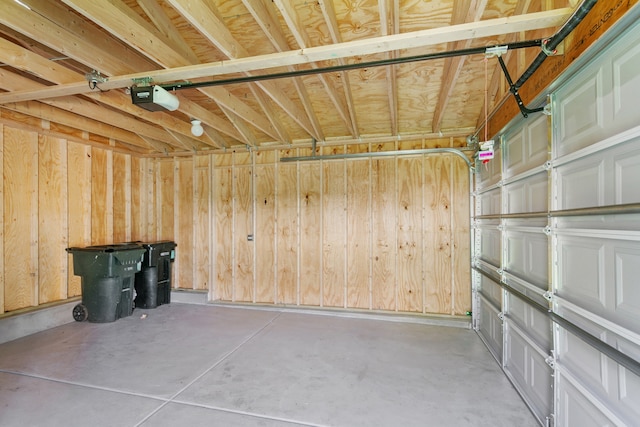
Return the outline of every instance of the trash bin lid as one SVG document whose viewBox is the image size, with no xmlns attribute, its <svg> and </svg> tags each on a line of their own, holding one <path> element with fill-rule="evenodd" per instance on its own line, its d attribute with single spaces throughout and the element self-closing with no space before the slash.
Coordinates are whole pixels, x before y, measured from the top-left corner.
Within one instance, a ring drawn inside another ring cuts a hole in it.
<svg viewBox="0 0 640 427">
<path fill-rule="evenodd" d="M 105 253 L 143 249 L 142 245 L 131 243 L 124 243 L 122 244 L 98 245 L 83 247 L 73 247 L 65 249 L 69 252 L 81 251 L 90 252 L 100 252 Z"/>
</svg>

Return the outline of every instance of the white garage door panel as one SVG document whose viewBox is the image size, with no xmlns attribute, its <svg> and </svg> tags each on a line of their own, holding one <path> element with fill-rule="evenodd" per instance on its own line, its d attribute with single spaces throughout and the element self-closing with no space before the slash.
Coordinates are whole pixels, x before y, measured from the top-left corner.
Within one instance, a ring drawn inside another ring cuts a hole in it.
<svg viewBox="0 0 640 427">
<path fill-rule="evenodd" d="M 605 267 L 605 249 L 601 241 L 561 235 L 557 237 L 558 269 L 558 279 L 556 293 L 560 296 L 582 307 L 600 311 L 606 306 Z"/>
<path fill-rule="evenodd" d="M 637 104 L 640 97 L 640 47 L 637 34 L 630 37 L 605 52 L 599 60 L 588 66 L 555 94 L 558 124 L 555 129 L 557 141 L 554 158 L 576 151 L 637 125 L 640 121 L 640 109 Z"/>
<path fill-rule="evenodd" d="M 509 321 L 514 322 L 520 328 L 525 331 L 527 336 L 536 343 L 536 345 L 546 353 L 550 352 L 552 341 L 552 335 L 551 322 L 547 316 L 529 305 L 516 296 L 509 294 L 507 306 L 508 307 L 506 311 L 509 317 Z"/>
<path fill-rule="evenodd" d="M 548 247 L 547 236 L 542 233 L 542 228 L 539 228 L 539 233 L 509 230 L 507 226 L 505 241 L 505 261 L 504 268 L 511 273 L 544 290 L 548 290 Z"/>
<path fill-rule="evenodd" d="M 539 115 L 526 122 L 522 128 L 515 132 L 506 136 L 504 143 L 504 178 L 510 178 L 544 164 L 547 160 L 548 154 L 548 128 L 547 117 L 543 115 Z"/>
<path fill-rule="evenodd" d="M 592 401 L 599 405 L 603 405 L 627 423 L 622 425 L 633 425 L 640 417 L 640 378 L 597 350 L 585 343 L 576 336 L 559 327 L 559 335 L 560 343 L 558 353 L 558 362 L 562 372 L 572 379 L 572 383 L 580 388 L 584 398 Z M 605 329 L 602 325 L 587 320 L 566 310 L 560 310 L 565 318 L 636 360 L 640 360 L 640 340 L 633 342 Z"/>
<path fill-rule="evenodd" d="M 476 189 L 479 190 L 487 188 L 498 183 L 501 178 L 501 152 L 498 142 L 493 146 L 495 147 L 494 158 L 485 164 L 477 160 L 475 166 L 477 172 L 475 176 L 476 182 Z"/>
<path fill-rule="evenodd" d="M 629 371 L 623 367 L 618 365 L 617 374 L 619 381 L 616 388 L 618 392 L 618 398 L 625 414 L 627 414 L 627 418 L 631 419 L 640 420 L 640 377 Z M 624 353 L 632 357 L 636 360 L 640 360 L 640 343 L 634 344 L 628 341 L 618 337 L 616 347 Z"/>
<path fill-rule="evenodd" d="M 491 303 L 482 296 L 479 298 L 479 307 L 480 311 L 478 332 L 484 340 L 491 352 L 498 362 L 502 362 L 503 345 L 502 322 L 498 316 L 499 312 Z"/>
<path fill-rule="evenodd" d="M 499 285 L 495 283 L 490 279 L 484 276 L 481 276 L 480 281 L 480 288 L 479 290 L 483 297 L 491 302 L 495 307 L 500 308 L 502 307 L 502 289 Z"/>
<path fill-rule="evenodd" d="M 558 339 L 558 363 L 567 371 L 577 378 L 580 378 L 581 383 L 591 391 L 590 392 L 602 399 L 608 395 L 609 384 L 608 380 L 609 376 L 613 374 L 605 356 L 600 352 L 576 336 L 570 333 L 563 328 L 559 328 Z M 603 340 L 605 337 L 605 332 L 599 333 L 593 330 L 588 330 L 591 334 Z"/>
<path fill-rule="evenodd" d="M 606 239 L 592 237 L 566 236 L 561 234 L 557 236 L 558 260 L 558 280 L 556 292 L 558 296 L 605 319 L 615 323 L 640 335 L 640 287 L 638 283 L 640 275 L 640 241 L 630 240 Z"/>
<path fill-rule="evenodd" d="M 599 206 L 606 205 L 604 160 L 595 158 L 589 158 L 589 159 L 573 163 L 557 169 L 557 177 L 556 181 L 558 198 L 557 210 Z"/>
<path fill-rule="evenodd" d="M 501 236 L 500 232 L 497 228 L 497 225 L 491 224 L 481 224 L 477 230 L 481 254 L 480 259 L 497 267 L 501 266 Z"/>
<path fill-rule="evenodd" d="M 640 192 L 637 187 L 640 182 L 640 137 L 636 136 L 628 140 L 573 161 L 563 164 L 556 168 L 555 172 L 558 200 L 556 209 L 568 209 L 640 202 Z"/>
<path fill-rule="evenodd" d="M 601 139 L 605 122 L 604 113 L 604 103 L 603 96 L 604 92 L 602 70 L 598 69 L 586 75 L 581 75 L 557 93 L 559 119 L 557 144 L 555 144 L 555 157 L 559 157 L 590 145 Z"/>
<path fill-rule="evenodd" d="M 617 318 L 628 320 L 628 322 L 624 322 L 629 329 L 634 330 L 630 325 L 636 326 L 635 332 L 640 332 L 640 242 L 630 243 L 626 242 L 613 248 L 615 260 L 615 300 L 614 305 Z"/>
<path fill-rule="evenodd" d="M 636 141 L 630 142 L 628 147 L 620 154 L 614 155 L 614 189 L 615 197 L 614 204 L 620 204 L 635 203 L 640 202 L 640 190 L 638 186 L 640 183 L 640 137 Z"/>
<path fill-rule="evenodd" d="M 512 183 L 505 186 L 504 192 L 507 206 L 507 213 L 542 212 L 546 212 L 548 204 L 548 181 L 547 172 L 543 172 Z"/>
<path fill-rule="evenodd" d="M 557 385 L 558 389 L 557 393 L 558 399 L 556 422 L 556 427 L 572 427 L 576 426 L 585 427 L 611 427 L 619 425 L 616 421 L 611 419 L 577 388 L 570 382 L 567 376 L 561 372 L 556 374 L 558 377 Z"/>
<path fill-rule="evenodd" d="M 480 215 L 484 215 L 499 214 L 501 211 L 501 190 L 498 188 L 478 194 L 476 198 L 479 205 Z"/>
<path fill-rule="evenodd" d="M 638 101 L 640 98 L 640 66 L 640 44 L 636 43 L 627 43 L 619 47 L 612 52 L 613 98 L 613 102 L 614 106 L 613 111 L 615 127 L 624 128 L 637 125 L 640 114 L 638 106 Z"/>
<path fill-rule="evenodd" d="M 525 337 L 524 332 L 518 328 L 508 318 L 506 322 L 505 335 L 505 370 L 514 382 L 538 419 L 543 420 L 552 412 L 553 383 L 552 370 L 545 362 L 546 353 Z"/>
</svg>

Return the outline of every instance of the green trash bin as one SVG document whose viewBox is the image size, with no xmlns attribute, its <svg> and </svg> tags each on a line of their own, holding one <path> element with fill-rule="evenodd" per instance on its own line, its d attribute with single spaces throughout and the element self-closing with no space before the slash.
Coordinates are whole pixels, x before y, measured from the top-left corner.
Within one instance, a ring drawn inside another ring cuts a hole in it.
<svg viewBox="0 0 640 427">
<path fill-rule="evenodd" d="M 82 248 L 77 247 L 67 248 L 67 251 L 73 254 L 73 260 L 74 274 L 81 277 L 82 295 L 82 303 L 75 306 L 73 310 L 73 316 L 75 320 L 80 321 L 89 320 L 90 322 L 101 323 L 112 322 L 122 317 L 131 316 L 134 306 L 133 294 L 135 274 L 140 271 L 145 250 L 142 246 L 135 244 L 118 244 L 112 245 L 89 246 Z"/>
<path fill-rule="evenodd" d="M 135 306 L 148 309 L 155 308 L 160 305 L 170 303 L 170 295 L 172 286 L 171 281 L 171 272 L 172 264 L 175 259 L 175 247 L 178 245 L 172 241 L 159 241 L 155 242 L 133 242 L 142 245 L 145 249 L 141 271 L 135 275 Z"/>
</svg>

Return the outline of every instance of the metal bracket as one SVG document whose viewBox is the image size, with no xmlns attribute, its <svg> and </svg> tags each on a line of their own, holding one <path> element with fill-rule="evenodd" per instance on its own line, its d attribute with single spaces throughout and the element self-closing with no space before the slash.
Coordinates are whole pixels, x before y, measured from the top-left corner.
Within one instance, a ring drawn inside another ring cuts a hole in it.
<svg viewBox="0 0 640 427">
<path fill-rule="evenodd" d="M 546 236 L 550 236 L 552 233 L 552 228 L 549 226 L 547 226 L 543 228 L 543 232 Z"/>
<path fill-rule="evenodd" d="M 547 291 L 542 295 L 546 300 L 551 301 L 552 301 L 554 295 L 552 291 Z"/>
<path fill-rule="evenodd" d="M 551 104 L 549 103 L 544 106 L 542 111 L 544 115 L 551 116 L 552 114 Z"/>
<path fill-rule="evenodd" d="M 499 312 L 497 315 L 498 318 L 502 321 L 504 321 L 505 317 L 505 313 L 503 312 Z"/>
<path fill-rule="evenodd" d="M 102 76 L 100 72 L 99 72 L 94 69 L 89 73 L 85 74 L 85 78 L 90 84 L 94 85 L 108 81 L 108 77 Z"/>
<path fill-rule="evenodd" d="M 508 49 L 508 45 L 503 45 L 501 46 L 495 46 L 487 48 L 485 52 L 485 56 L 488 58 L 496 56 L 499 57 L 506 53 Z"/>
<path fill-rule="evenodd" d="M 554 427 L 555 425 L 555 416 L 554 414 L 550 414 L 550 415 L 546 417 L 545 422 L 545 427 Z"/>
<path fill-rule="evenodd" d="M 151 77 L 144 77 L 142 78 L 133 78 L 132 81 L 135 87 L 136 86 L 150 86 L 153 80 L 153 78 Z"/>
<path fill-rule="evenodd" d="M 551 367 L 552 369 L 555 368 L 555 354 L 554 350 L 551 350 L 549 355 L 545 358 L 545 363 Z"/>
<path fill-rule="evenodd" d="M 551 161 L 546 161 L 543 165 L 543 169 L 546 171 L 550 171 L 548 170 L 552 169 L 552 163 Z"/>
<path fill-rule="evenodd" d="M 549 49 L 548 44 L 550 40 L 552 39 L 548 38 L 543 40 L 541 45 L 541 49 L 545 55 L 549 56 L 553 56 L 557 54 L 557 49 L 552 49 L 554 50 Z"/>
</svg>

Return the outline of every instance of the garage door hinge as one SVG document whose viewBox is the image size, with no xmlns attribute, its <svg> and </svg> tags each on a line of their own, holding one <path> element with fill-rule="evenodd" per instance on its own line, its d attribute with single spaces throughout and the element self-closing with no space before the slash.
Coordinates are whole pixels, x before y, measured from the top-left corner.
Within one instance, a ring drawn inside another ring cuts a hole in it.
<svg viewBox="0 0 640 427">
<path fill-rule="evenodd" d="M 553 300 L 554 295 L 552 291 L 547 291 L 543 293 L 543 296 L 546 300 L 551 301 Z"/>
<path fill-rule="evenodd" d="M 553 369 L 555 368 L 555 359 L 553 355 L 552 355 L 545 357 L 545 363 Z"/>
<path fill-rule="evenodd" d="M 504 312 L 499 312 L 497 315 L 498 318 L 502 321 L 504 321 L 505 317 L 505 316 Z"/>
<path fill-rule="evenodd" d="M 546 226 L 545 228 L 544 226 L 543 233 L 547 236 L 551 235 L 552 231 L 552 228 L 550 226 Z"/>
<path fill-rule="evenodd" d="M 543 169 L 546 171 L 550 171 L 548 170 L 552 169 L 552 163 L 551 161 L 546 161 L 543 165 Z"/>
</svg>

